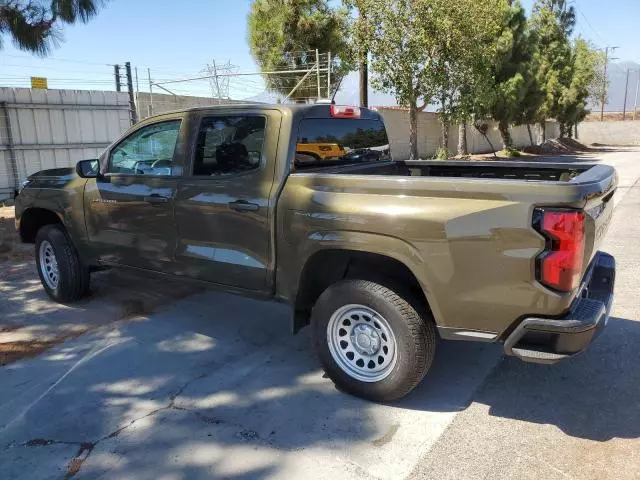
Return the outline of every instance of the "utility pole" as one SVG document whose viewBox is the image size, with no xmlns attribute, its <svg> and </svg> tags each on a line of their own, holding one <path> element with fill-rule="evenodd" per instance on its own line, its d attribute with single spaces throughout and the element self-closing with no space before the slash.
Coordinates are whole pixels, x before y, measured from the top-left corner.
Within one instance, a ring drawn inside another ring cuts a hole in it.
<svg viewBox="0 0 640 480">
<path fill-rule="evenodd" d="M 134 68 L 135 74 L 135 83 L 136 87 L 135 92 L 135 100 L 136 106 L 139 106 L 139 86 L 138 71 L 137 67 Z"/>
<path fill-rule="evenodd" d="M 607 73 L 609 58 L 609 50 L 613 51 L 619 47 L 611 47 L 607 46 L 605 49 L 605 56 L 604 71 L 602 88 L 601 95 L 601 110 L 600 121 L 603 121 L 604 117 L 604 108 L 606 99 L 607 91 L 607 83 L 608 85 Z"/>
<path fill-rule="evenodd" d="M 327 54 L 327 99 L 331 99 L 331 53 L 330 50 Z"/>
<path fill-rule="evenodd" d="M 147 68 L 148 72 L 149 90 L 149 99 L 148 114 L 149 116 L 153 115 L 153 100 L 152 83 L 150 71 L 150 68 Z"/>
<path fill-rule="evenodd" d="M 637 110 L 638 96 L 640 85 L 640 69 L 638 69 L 637 73 L 637 77 L 636 88 L 634 106 L 633 118 L 634 122 L 636 120 Z"/>
<path fill-rule="evenodd" d="M 626 110 L 627 100 L 628 90 L 629 76 L 630 70 L 631 69 L 627 68 L 626 75 L 625 91 L 624 95 L 623 116 L 623 121 L 626 120 Z"/>
<path fill-rule="evenodd" d="M 130 62 L 126 62 L 125 65 L 126 72 L 128 93 L 129 95 L 130 111 L 131 125 L 137 123 L 138 119 L 135 100 L 134 96 L 133 81 L 131 66 Z"/>
<path fill-rule="evenodd" d="M 315 51 L 316 62 L 317 90 L 317 100 L 319 100 L 321 96 L 321 87 L 320 83 L 321 79 L 320 74 L 320 62 L 319 51 L 317 48 Z"/>
<path fill-rule="evenodd" d="M 120 73 L 120 66 L 116 64 L 114 67 L 115 84 L 117 92 L 121 92 Z"/>
</svg>

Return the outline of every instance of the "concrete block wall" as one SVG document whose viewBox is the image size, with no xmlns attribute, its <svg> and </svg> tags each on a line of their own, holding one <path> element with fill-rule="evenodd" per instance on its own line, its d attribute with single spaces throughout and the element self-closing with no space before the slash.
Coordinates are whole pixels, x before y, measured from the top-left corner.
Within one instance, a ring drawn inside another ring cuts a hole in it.
<svg viewBox="0 0 640 480">
<path fill-rule="evenodd" d="M 382 115 L 387 131 L 391 147 L 393 157 L 399 159 L 405 159 L 409 157 L 410 148 L 409 135 L 409 113 L 407 109 L 384 108 L 380 107 L 378 111 Z M 433 156 L 438 148 L 441 128 L 440 123 L 436 115 L 428 112 L 422 112 L 418 114 L 418 149 L 420 156 Z"/>
<path fill-rule="evenodd" d="M 388 132 L 393 158 L 398 160 L 408 158 L 410 149 L 409 138 L 409 113 L 407 109 L 395 107 L 378 107 L 377 109 L 383 118 Z M 440 145 L 441 125 L 437 114 L 432 112 L 419 112 L 418 117 L 418 153 L 421 158 L 432 158 Z M 469 153 L 479 154 L 492 152 L 491 147 L 484 136 L 477 131 L 471 124 L 467 126 L 467 141 Z M 511 133 L 514 144 L 518 147 L 530 146 L 530 140 L 526 126 L 511 127 Z M 502 141 L 495 122 L 490 122 L 487 136 L 496 150 L 502 149 Z M 457 149 L 459 126 L 453 124 L 449 129 L 449 140 L 448 147 L 450 152 L 455 153 Z M 559 128 L 556 122 L 550 121 L 546 123 L 546 138 L 556 138 L 559 134 Z M 531 125 L 534 142 L 540 142 L 539 133 L 539 127 Z"/>
<path fill-rule="evenodd" d="M 9 196 L 27 176 L 39 170 L 73 166 L 78 160 L 97 157 L 106 146 L 130 126 L 128 94 L 107 91 L 53 90 L 0 87 L 0 199 Z"/>
<path fill-rule="evenodd" d="M 584 122 L 578 125 L 578 140 L 585 144 L 589 144 L 598 143 L 608 145 L 640 145 L 640 121 L 629 120 L 625 121 Z"/>
<path fill-rule="evenodd" d="M 150 114 L 150 106 L 153 101 L 153 110 L 152 114 L 157 114 L 194 107 L 201 107 L 222 104 L 245 104 L 249 102 L 226 99 L 216 99 L 209 97 L 201 97 L 165 94 L 154 93 L 151 95 L 146 92 L 138 92 L 136 102 L 139 119 L 147 118 Z"/>
</svg>

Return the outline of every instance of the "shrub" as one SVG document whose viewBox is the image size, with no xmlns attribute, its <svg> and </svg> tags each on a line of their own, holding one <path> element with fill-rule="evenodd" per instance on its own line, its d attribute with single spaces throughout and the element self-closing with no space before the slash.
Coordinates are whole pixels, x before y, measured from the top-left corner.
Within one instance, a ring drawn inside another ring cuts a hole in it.
<svg viewBox="0 0 640 480">
<path fill-rule="evenodd" d="M 439 147 L 436 152 L 435 157 L 435 159 L 442 160 L 446 160 L 450 157 L 450 153 L 447 148 L 441 147 Z"/>
</svg>

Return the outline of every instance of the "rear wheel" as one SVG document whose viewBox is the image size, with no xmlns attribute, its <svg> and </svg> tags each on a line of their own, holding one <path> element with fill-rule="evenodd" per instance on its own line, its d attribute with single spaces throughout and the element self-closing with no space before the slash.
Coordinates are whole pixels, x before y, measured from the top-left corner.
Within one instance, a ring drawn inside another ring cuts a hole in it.
<svg viewBox="0 0 640 480">
<path fill-rule="evenodd" d="M 61 227 L 57 225 L 48 225 L 41 228 L 36 235 L 35 252 L 39 276 L 46 293 L 54 300 L 61 303 L 67 303 L 75 301 L 83 297 L 89 289 L 89 271 L 84 266 L 75 248 Z"/>
<path fill-rule="evenodd" d="M 410 392 L 422 379 L 431 365 L 435 352 L 435 326 L 429 313 L 419 314 L 407 297 L 382 284 L 363 280 L 344 280 L 329 287 L 320 297 L 314 307 L 311 318 L 315 348 L 326 372 L 339 388 L 354 395 L 376 401 L 388 401 L 400 398 Z"/>
</svg>

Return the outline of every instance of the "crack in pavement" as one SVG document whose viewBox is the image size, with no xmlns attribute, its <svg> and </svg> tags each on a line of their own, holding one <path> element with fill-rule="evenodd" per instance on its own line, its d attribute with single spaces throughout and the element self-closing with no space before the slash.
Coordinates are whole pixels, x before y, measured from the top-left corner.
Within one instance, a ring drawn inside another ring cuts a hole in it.
<svg viewBox="0 0 640 480">
<path fill-rule="evenodd" d="M 75 445 L 79 447 L 78 451 L 75 456 L 71 459 L 67 465 L 65 480 L 70 480 L 78 474 L 83 464 L 88 458 L 97 445 L 106 440 L 117 437 L 121 432 L 127 429 L 139 421 L 157 414 L 163 411 L 174 409 L 176 410 L 191 411 L 185 408 L 175 406 L 175 401 L 184 391 L 189 385 L 198 380 L 205 378 L 208 374 L 201 374 L 190 379 L 178 388 L 169 398 L 169 403 L 165 406 L 153 410 L 142 416 L 133 419 L 128 423 L 120 427 L 95 441 L 67 441 L 39 438 L 32 439 L 22 443 L 18 446 L 31 447 L 36 447 L 54 445 Z M 207 423 L 217 423 L 211 421 L 206 415 L 195 412 L 197 416 Z M 9 444 L 4 450 L 11 448 L 15 445 Z"/>
<path fill-rule="evenodd" d="M 144 415 L 133 419 L 106 435 L 95 441 L 61 441 L 52 439 L 36 438 L 17 445 L 12 441 L 1 450 L 5 451 L 16 446 L 34 447 L 60 444 L 69 445 L 77 445 L 79 449 L 75 456 L 68 462 L 65 480 L 71 479 L 78 474 L 83 464 L 89 457 L 95 447 L 105 440 L 118 437 L 119 434 L 141 420 L 145 419 L 167 410 L 185 411 L 193 414 L 204 423 L 215 425 L 225 424 L 239 428 L 239 437 L 246 441 L 257 441 L 266 445 L 271 445 L 270 440 L 261 438 L 257 432 L 245 429 L 243 425 L 227 422 L 194 409 L 176 406 L 175 402 L 192 383 L 207 377 L 216 372 L 200 373 L 185 382 L 170 395 L 167 405 L 154 409 Z M 93 357 L 112 346 L 131 341 L 130 338 L 120 342 L 109 344 L 96 351 L 94 349 L 48 388 L 33 404 L 45 396 L 76 368 L 80 363 L 84 363 L 89 357 Z M 199 367 L 206 368 L 210 366 L 208 363 Z"/>
</svg>

